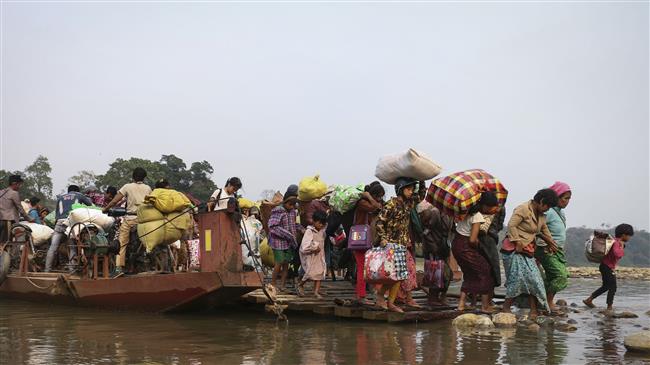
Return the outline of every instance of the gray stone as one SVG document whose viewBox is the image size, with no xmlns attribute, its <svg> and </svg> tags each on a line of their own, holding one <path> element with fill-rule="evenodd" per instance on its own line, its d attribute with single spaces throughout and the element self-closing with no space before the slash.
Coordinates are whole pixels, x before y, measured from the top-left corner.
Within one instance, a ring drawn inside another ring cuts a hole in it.
<svg viewBox="0 0 650 365">
<path fill-rule="evenodd" d="M 637 317 L 639 316 L 634 313 L 626 311 L 622 312 L 613 314 L 612 317 L 617 318 L 639 318 Z"/>
<path fill-rule="evenodd" d="M 577 324 L 578 322 L 574 319 L 570 319 L 566 321 L 568 322 L 566 323 L 571 324 Z"/>
<path fill-rule="evenodd" d="M 489 317 L 468 313 L 469 314 L 464 314 L 454 319 L 452 323 L 454 327 L 462 329 L 473 328 L 477 327 L 486 328 L 491 328 L 495 327 Z"/>
<path fill-rule="evenodd" d="M 540 326 L 534 322 L 526 327 L 528 330 L 536 332 L 540 330 Z"/>
<path fill-rule="evenodd" d="M 646 352 L 650 352 L 650 331 L 644 331 L 638 333 L 632 334 L 625 337 L 624 344 L 628 351 Z"/>
<path fill-rule="evenodd" d="M 555 320 L 553 318 L 545 316 L 538 316 L 536 320 L 536 323 L 541 326 L 545 327 L 552 326 L 555 324 Z"/>
<path fill-rule="evenodd" d="M 492 320 L 495 326 L 500 327 L 512 327 L 516 325 L 517 323 L 517 319 L 515 315 L 511 313 L 498 313 L 493 315 Z"/>
<path fill-rule="evenodd" d="M 557 323 L 555 327 L 555 329 L 566 332 L 572 332 L 577 330 L 577 327 L 574 325 L 566 323 Z"/>
<path fill-rule="evenodd" d="M 567 307 L 567 305 L 568 305 L 566 301 L 562 299 L 556 301 L 556 305 L 562 307 Z"/>
<path fill-rule="evenodd" d="M 570 306 L 576 308 L 574 307 L 578 307 L 578 305 L 577 304 L 573 302 L 573 303 L 570 304 Z"/>
<path fill-rule="evenodd" d="M 648 311 L 644 313 L 648 316 L 650 316 L 650 310 L 649 309 Z"/>
<path fill-rule="evenodd" d="M 606 324 L 602 321 L 597 321 L 596 324 L 600 326 L 604 326 Z"/>
</svg>

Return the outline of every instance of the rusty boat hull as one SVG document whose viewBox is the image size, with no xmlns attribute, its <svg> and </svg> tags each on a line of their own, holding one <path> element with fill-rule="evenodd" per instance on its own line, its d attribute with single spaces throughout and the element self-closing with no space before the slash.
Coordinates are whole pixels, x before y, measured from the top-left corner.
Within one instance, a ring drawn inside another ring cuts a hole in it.
<svg viewBox="0 0 650 365">
<path fill-rule="evenodd" d="M 36 275 L 9 275 L 0 287 L 0 297 L 57 304 L 91 307 L 114 310 L 127 310 L 163 313 L 206 310 L 233 302 L 243 295 L 261 287 L 259 277 L 253 272 L 243 274 L 235 281 L 214 272 L 182 273 L 150 275 L 139 275 L 101 280 L 83 280 L 62 274 Z"/>
<path fill-rule="evenodd" d="M 239 231 L 238 227 L 226 213 L 218 212 L 199 214 L 201 272 L 158 273 L 154 272 L 110 278 L 98 278 L 92 279 L 59 273 L 20 272 L 9 274 L 0 287 L 0 298 L 9 298 L 47 303 L 93 307 L 114 310 L 127 310 L 163 313 L 206 310 L 237 301 L 241 296 L 262 287 L 260 277 L 257 272 L 244 271 Z"/>
</svg>

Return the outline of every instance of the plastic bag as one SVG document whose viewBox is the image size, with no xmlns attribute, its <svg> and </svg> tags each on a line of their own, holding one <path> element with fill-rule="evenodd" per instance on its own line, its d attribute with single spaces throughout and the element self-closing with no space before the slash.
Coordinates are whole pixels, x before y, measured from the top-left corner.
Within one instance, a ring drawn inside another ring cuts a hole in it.
<svg viewBox="0 0 650 365">
<path fill-rule="evenodd" d="M 299 184 L 299 189 L 298 196 L 299 200 L 304 201 L 309 201 L 320 198 L 327 193 L 327 185 L 321 180 L 319 175 L 316 175 L 312 177 L 306 177 L 301 180 Z"/>
<path fill-rule="evenodd" d="M 246 198 L 241 197 L 241 198 L 238 199 L 238 202 L 241 209 L 249 209 L 255 206 L 255 202 L 252 201 Z"/>
<path fill-rule="evenodd" d="M 359 200 L 361 196 L 364 191 L 364 184 L 360 184 L 355 186 L 341 185 L 336 186 L 329 200 L 329 203 L 332 208 L 340 213 L 344 213 L 354 208 L 356 204 Z"/>
</svg>

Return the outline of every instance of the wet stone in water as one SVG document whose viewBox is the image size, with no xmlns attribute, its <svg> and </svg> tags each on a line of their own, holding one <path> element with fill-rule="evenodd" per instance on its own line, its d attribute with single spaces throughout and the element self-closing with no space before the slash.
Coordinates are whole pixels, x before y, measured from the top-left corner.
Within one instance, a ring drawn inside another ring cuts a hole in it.
<svg viewBox="0 0 650 365">
<path fill-rule="evenodd" d="M 577 324 L 578 322 L 574 319 L 570 319 L 566 321 L 568 322 L 566 323 L 571 324 Z"/>
</svg>

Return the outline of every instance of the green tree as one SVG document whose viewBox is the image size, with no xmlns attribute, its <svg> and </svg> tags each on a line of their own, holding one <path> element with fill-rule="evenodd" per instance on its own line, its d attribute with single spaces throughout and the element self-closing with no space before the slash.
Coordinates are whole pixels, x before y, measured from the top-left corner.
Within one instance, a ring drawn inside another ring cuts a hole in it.
<svg viewBox="0 0 650 365">
<path fill-rule="evenodd" d="M 167 179 L 171 186 L 173 188 L 180 191 L 189 191 L 192 183 L 192 175 L 191 171 L 187 171 L 185 162 L 180 158 L 172 154 L 170 155 L 162 155 L 159 163 L 165 178 Z"/>
<path fill-rule="evenodd" d="M 120 158 L 116 159 L 110 166 L 108 170 L 105 174 L 97 176 L 97 187 L 103 190 L 109 186 L 114 186 L 119 189 L 123 185 L 132 181 L 132 176 L 133 170 L 137 167 L 143 167 L 147 173 L 147 177 L 145 181 L 148 185 L 153 186 L 157 180 L 163 178 L 164 174 L 159 163 L 154 161 L 132 157 L 127 160 Z"/>
<path fill-rule="evenodd" d="M 98 178 L 96 174 L 92 171 L 87 170 L 83 170 L 78 172 L 78 174 L 71 177 L 68 179 L 69 184 L 73 184 L 79 186 L 82 190 L 82 191 L 92 185 L 96 187 L 97 182 Z"/>
<path fill-rule="evenodd" d="M 189 171 L 191 182 L 188 191 L 195 197 L 203 202 L 207 201 L 216 188 L 216 185 L 211 178 L 211 176 L 214 171 L 210 163 L 204 160 L 204 161 L 192 163 Z"/>
<path fill-rule="evenodd" d="M 24 191 L 30 196 L 36 196 L 43 200 L 52 199 L 53 184 L 50 176 L 52 169 L 48 159 L 40 154 L 33 163 L 24 169 L 24 178 L 25 182 L 22 189 Z"/>
</svg>

